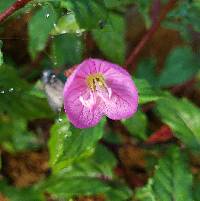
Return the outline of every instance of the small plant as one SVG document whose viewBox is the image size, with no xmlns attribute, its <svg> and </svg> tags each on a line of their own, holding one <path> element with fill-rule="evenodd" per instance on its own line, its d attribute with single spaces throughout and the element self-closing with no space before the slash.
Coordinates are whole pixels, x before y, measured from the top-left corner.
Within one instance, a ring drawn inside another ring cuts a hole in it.
<svg viewBox="0 0 200 201">
<path fill-rule="evenodd" d="M 200 49 L 200 0 L 43 0 L 1 0 L 0 5 L 0 170 L 0 200 L 11 201 L 126 201 L 200 201 L 199 159 L 200 149 L 200 91 L 199 87 Z"/>
</svg>

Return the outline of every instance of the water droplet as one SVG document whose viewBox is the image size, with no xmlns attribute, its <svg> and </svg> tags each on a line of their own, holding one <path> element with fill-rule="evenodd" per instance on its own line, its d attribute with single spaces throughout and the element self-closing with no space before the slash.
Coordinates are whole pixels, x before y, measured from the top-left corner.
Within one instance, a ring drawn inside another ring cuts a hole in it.
<svg viewBox="0 0 200 201">
<path fill-rule="evenodd" d="M 62 118 L 58 118 L 58 122 L 62 122 L 63 119 Z"/>
<path fill-rule="evenodd" d="M 76 34 L 78 37 L 82 36 L 82 31 L 80 30 L 76 30 Z"/>
<path fill-rule="evenodd" d="M 9 92 L 13 92 L 14 90 L 14 88 L 10 88 L 9 91 Z"/>
<path fill-rule="evenodd" d="M 46 15 L 46 17 L 47 19 L 50 15 L 48 12 Z"/>
</svg>

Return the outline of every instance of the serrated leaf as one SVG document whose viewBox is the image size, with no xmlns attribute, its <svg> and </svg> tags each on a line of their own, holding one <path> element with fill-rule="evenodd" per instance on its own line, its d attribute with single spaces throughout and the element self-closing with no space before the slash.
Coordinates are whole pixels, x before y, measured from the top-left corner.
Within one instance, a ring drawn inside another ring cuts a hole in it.
<svg viewBox="0 0 200 201">
<path fill-rule="evenodd" d="M 56 36 L 54 37 L 51 49 L 52 54 L 52 58 L 56 66 L 61 66 L 65 64 L 69 65 L 67 66 L 71 66 L 73 65 L 81 62 L 83 53 L 83 43 L 81 37 L 79 37 L 74 34 L 61 34 L 63 35 Z"/>
<path fill-rule="evenodd" d="M 178 138 L 189 147 L 197 151 L 200 151 L 200 124 L 199 126 L 200 118 L 200 109 L 193 104 L 189 101 L 185 99 L 178 99 L 174 97 L 170 96 L 165 98 L 158 101 L 157 103 L 156 110 L 161 118 L 161 120 L 165 123 L 170 126 L 170 127 L 173 131 L 176 137 Z"/>
<path fill-rule="evenodd" d="M 85 176 L 79 177 L 75 177 L 77 176 L 71 177 L 67 177 L 61 176 L 63 177 L 53 178 L 46 183 L 45 190 L 49 193 L 50 193 L 54 196 L 60 198 L 72 198 L 73 196 L 88 195 L 95 195 L 100 193 L 104 193 L 109 190 L 109 186 L 105 184 L 100 180 L 96 178 L 84 177 Z"/>
<path fill-rule="evenodd" d="M 34 190 L 34 188 L 16 188 L 2 181 L 0 181 L 0 185 L 1 193 L 6 196 L 9 200 L 10 201 L 43 201 L 45 200 L 44 197 L 41 192 Z"/>
<path fill-rule="evenodd" d="M 54 26 L 55 23 L 56 25 L 56 14 L 54 9 L 52 5 L 50 4 L 45 4 L 47 5 L 43 6 L 38 10 L 36 12 L 32 17 L 30 21 L 29 22 L 28 26 L 29 44 L 29 52 L 32 58 L 34 59 L 38 53 L 44 49 L 46 45 L 48 38 L 49 35 Z"/>
<path fill-rule="evenodd" d="M 107 201 L 123 201 L 130 200 L 132 195 L 132 191 L 126 186 L 125 185 L 121 185 L 117 184 L 119 185 L 113 185 L 110 191 L 107 191 L 106 194 Z"/>
<path fill-rule="evenodd" d="M 97 29 L 92 31 L 92 34 L 98 46 L 105 56 L 109 59 L 119 64 L 123 64 L 124 62 L 126 49 L 125 40 L 125 22 L 123 17 L 119 15 L 115 14 L 110 14 L 108 19 L 108 23 L 103 26 L 102 29 Z"/>
<path fill-rule="evenodd" d="M 174 85 L 183 83 L 188 80 L 192 78 L 197 72 L 200 68 L 200 64 L 199 61 L 194 55 L 191 49 L 186 47 L 180 47 L 182 48 L 177 48 L 173 50 L 172 51 L 169 55 L 166 61 L 164 68 L 159 77 L 158 84 L 159 86 L 166 87 L 172 86 Z"/>
<path fill-rule="evenodd" d="M 158 166 L 156 166 L 156 168 L 155 173 L 153 178 L 149 179 L 148 183 L 145 187 L 137 189 L 136 194 L 136 198 L 140 201 L 169 201 L 173 200 L 180 201 L 193 201 L 192 196 L 192 175 L 189 171 L 189 168 L 184 154 L 176 147 L 171 147 L 168 151 L 167 155 L 159 160 Z"/>
<path fill-rule="evenodd" d="M 107 11 L 105 7 L 104 2 L 100 0 L 86 0 L 88 1 L 82 0 L 76 1 L 72 0 L 68 0 L 67 2 L 62 1 L 62 5 L 69 10 L 71 10 L 73 11 L 78 22 L 81 28 L 89 29 L 93 29 L 98 27 L 100 23 L 101 22 L 105 22 L 107 19 Z"/>
<path fill-rule="evenodd" d="M 128 119 L 122 120 L 123 125 L 125 126 L 130 133 L 130 134 L 143 140 L 145 140 L 147 137 L 147 123 L 148 123 L 146 115 L 141 111 L 139 110 L 135 115 Z"/>
<path fill-rule="evenodd" d="M 146 80 L 142 79 L 134 79 L 135 84 L 138 90 L 139 96 L 139 104 L 142 104 L 153 101 L 156 101 L 162 97 L 162 94 L 158 91 L 157 91 L 151 87 L 151 86 Z"/>
<path fill-rule="evenodd" d="M 50 144 L 51 149 L 52 149 L 51 153 L 53 153 L 53 157 L 52 162 L 54 164 L 53 167 L 55 172 L 66 167 L 70 165 L 76 160 L 78 160 L 87 156 L 94 152 L 94 147 L 98 141 L 103 135 L 103 128 L 105 123 L 105 119 L 102 120 L 96 127 L 82 130 L 73 128 L 71 128 L 71 133 L 69 132 L 68 127 L 66 128 L 66 119 L 65 121 L 63 117 L 63 123 L 59 124 L 58 122 L 52 129 L 51 132 L 52 140 Z M 59 140 L 60 145 L 59 148 L 53 147 L 57 144 L 53 142 L 52 141 L 58 142 L 55 137 L 59 138 L 60 134 L 61 136 L 61 140 Z M 56 156 L 57 153 L 59 157 Z"/>
<path fill-rule="evenodd" d="M 124 201 L 131 197 L 131 191 L 127 186 L 122 184 L 117 181 L 112 181 L 108 182 L 103 179 L 102 179 L 91 174 L 90 176 L 79 175 L 73 174 L 73 168 L 68 171 L 64 172 L 60 172 L 59 174 L 55 175 L 52 176 L 40 185 L 39 184 L 38 189 L 43 189 L 55 197 L 59 199 L 68 199 L 76 197 L 74 196 L 88 195 L 92 195 L 103 194 L 106 198 L 106 200 L 111 201 Z"/>
<path fill-rule="evenodd" d="M 65 116 L 64 116 L 60 118 L 63 120 L 61 121 L 59 121 L 54 124 L 51 128 L 50 133 L 51 133 L 50 138 L 48 142 L 48 146 L 50 154 L 50 166 L 53 166 L 59 159 L 62 156 L 64 148 L 64 142 L 67 138 L 71 136 L 70 125 L 69 120 L 68 122 Z"/>
</svg>

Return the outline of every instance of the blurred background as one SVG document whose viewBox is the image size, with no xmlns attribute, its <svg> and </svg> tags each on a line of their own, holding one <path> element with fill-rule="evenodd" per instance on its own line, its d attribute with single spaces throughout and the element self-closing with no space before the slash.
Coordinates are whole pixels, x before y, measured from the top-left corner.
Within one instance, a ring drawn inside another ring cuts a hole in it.
<svg viewBox="0 0 200 201">
<path fill-rule="evenodd" d="M 0 0 L 0 177 L 0 201 L 150 201 L 200 201 L 200 89 L 200 0 L 194 0 L 29 0 Z M 123 66 L 132 75 L 139 92 L 139 107 L 137 113 L 129 119 L 118 121 L 113 121 L 105 118 L 94 128 L 80 130 L 73 127 L 68 121 L 61 105 L 57 106 L 53 104 L 62 92 L 62 85 L 73 70 L 73 66 L 90 57 L 95 58 L 101 58 Z"/>
</svg>

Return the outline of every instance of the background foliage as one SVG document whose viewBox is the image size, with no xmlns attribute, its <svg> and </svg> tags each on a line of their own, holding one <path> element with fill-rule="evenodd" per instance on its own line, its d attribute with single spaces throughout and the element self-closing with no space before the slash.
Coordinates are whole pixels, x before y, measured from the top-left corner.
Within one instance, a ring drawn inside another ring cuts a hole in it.
<svg viewBox="0 0 200 201">
<path fill-rule="evenodd" d="M 138 112 L 131 118 L 118 122 L 114 122 L 104 118 L 96 127 L 82 130 L 73 127 L 62 112 L 58 114 L 54 113 L 48 104 L 41 79 L 42 72 L 46 69 L 52 69 L 61 79 L 65 80 L 63 72 L 88 57 L 97 57 L 106 59 L 124 66 L 129 55 L 152 26 L 158 18 L 159 12 L 168 3 L 173 0 L 84 0 L 33 0 L 2 23 L 0 29 L 0 162 L 0 200 L 21 201 L 70 200 L 124 201 L 128 200 L 139 201 L 200 201 L 200 162 L 199 158 L 200 146 L 200 84 L 199 80 L 200 58 L 200 0 L 177 0 L 175 4 L 157 29 L 155 34 L 142 50 L 134 65 L 127 66 L 127 70 L 131 72 L 139 92 L 139 105 Z M 0 1 L 0 13 L 9 7 L 15 0 Z"/>
</svg>

